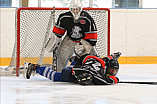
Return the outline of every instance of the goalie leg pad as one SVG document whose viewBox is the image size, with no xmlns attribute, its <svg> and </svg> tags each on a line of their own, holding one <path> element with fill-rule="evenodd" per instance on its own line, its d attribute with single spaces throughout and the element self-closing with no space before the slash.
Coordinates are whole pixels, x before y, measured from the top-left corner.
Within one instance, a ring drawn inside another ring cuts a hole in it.
<svg viewBox="0 0 157 104">
<path fill-rule="evenodd" d="M 85 40 L 81 40 L 81 43 L 80 41 L 81 44 L 77 44 L 75 47 L 75 54 L 80 57 L 86 54 L 98 54 L 97 50 L 96 50 L 95 46 L 93 46 L 86 41 Z"/>
<path fill-rule="evenodd" d="M 67 35 L 63 40 L 63 41 L 60 46 L 60 47 L 57 52 L 57 72 L 60 72 L 65 68 L 70 57 L 71 56 L 72 56 L 74 49 L 74 48 L 76 44 L 75 42 L 74 42 L 70 39 L 69 38 Z"/>
<path fill-rule="evenodd" d="M 88 54 L 89 54 L 92 48 L 92 45 L 87 42 L 88 41 L 82 40 L 81 41 L 81 42 L 85 49 L 85 52 L 81 55 Z"/>
</svg>

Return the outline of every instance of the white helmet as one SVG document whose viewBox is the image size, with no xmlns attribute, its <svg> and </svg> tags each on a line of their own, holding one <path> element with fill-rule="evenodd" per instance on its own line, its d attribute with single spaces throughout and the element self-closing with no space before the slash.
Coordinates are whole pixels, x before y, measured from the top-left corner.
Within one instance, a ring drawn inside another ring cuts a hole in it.
<svg viewBox="0 0 157 104">
<path fill-rule="evenodd" d="M 82 9 L 83 5 L 80 0 L 72 0 L 69 8 L 71 13 L 72 13 L 73 16 L 75 20 L 79 19 Z"/>
</svg>

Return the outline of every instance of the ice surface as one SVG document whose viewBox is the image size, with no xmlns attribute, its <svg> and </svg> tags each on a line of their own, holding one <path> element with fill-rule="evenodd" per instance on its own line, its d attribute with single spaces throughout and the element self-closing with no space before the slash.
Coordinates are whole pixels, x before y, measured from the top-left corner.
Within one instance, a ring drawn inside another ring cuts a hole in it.
<svg viewBox="0 0 157 104">
<path fill-rule="evenodd" d="M 22 74 L 20 77 L 2 77 L 0 78 L 1 82 L 1 104 L 157 104 L 157 85 L 135 84 L 128 84 L 120 83 L 116 85 L 94 85 L 82 86 L 77 84 L 66 82 L 54 82 L 50 81 L 50 80 L 38 75 L 36 75 L 30 79 L 24 79 Z M 121 81 L 152 81 L 157 82 L 157 64 L 140 64 L 142 65 L 136 64 L 138 65 L 120 65 L 120 69 L 118 75 Z"/>
</svg>

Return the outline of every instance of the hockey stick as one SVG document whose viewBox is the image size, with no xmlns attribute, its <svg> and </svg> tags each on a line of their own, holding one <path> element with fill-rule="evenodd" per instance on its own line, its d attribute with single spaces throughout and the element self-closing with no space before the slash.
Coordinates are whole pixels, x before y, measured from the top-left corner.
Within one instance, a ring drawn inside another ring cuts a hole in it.
<svg viewBox="0 0 157 104">
<path fill-rule="evenodd" d="M 128 81 L 121 81 L 117 83 L 122 83 L 135 84 L 148 84 L 153 85 L 157 85 L 157 82 L 140 82 Z"/>
<path fill-rule="evenodd" d="M 52 23 L 53 22 L 55 22 L 51 20 L 54 20 L 55 7 L 53 7 L 53 11 L 51 11 L 51 12 L 48 24 L 47 30 L 45 36 L 44 42 L 42 47 L 40 56 L 38 61 L 38 65 L 42 65 L 43 60 L 45 52 L 45 47 L 47 43 L 48 37 L 49 39 L 49 34 Z M 54 24 L 53 23 L 53 25 L 54 25 Z"/>
</svg>

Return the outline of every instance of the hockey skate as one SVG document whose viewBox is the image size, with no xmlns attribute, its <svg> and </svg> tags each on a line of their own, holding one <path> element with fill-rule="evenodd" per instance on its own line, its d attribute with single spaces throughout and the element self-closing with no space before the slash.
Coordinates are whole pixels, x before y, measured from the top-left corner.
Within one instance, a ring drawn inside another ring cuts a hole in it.
<svg viewBox="0 0 157 104">
<path fill-rule="evenodd" d="M 88 85 L 92 83 L 93 77 L 90 73 L 88 73 L 84 72 L 84 73 L 79 74 L 77 78 L 77 82 L 82 85 Z"/>
<path fill-rule="evenodd" d="M 35 72 L 38 65 L 37 64 L 33 64 L 29 63 L 26 65 L 28 65 L 26 74 L 26 78 L 29 79 L 30 79 L 30 77 L 33 71 L 34 72 Z"/>
</svg>

